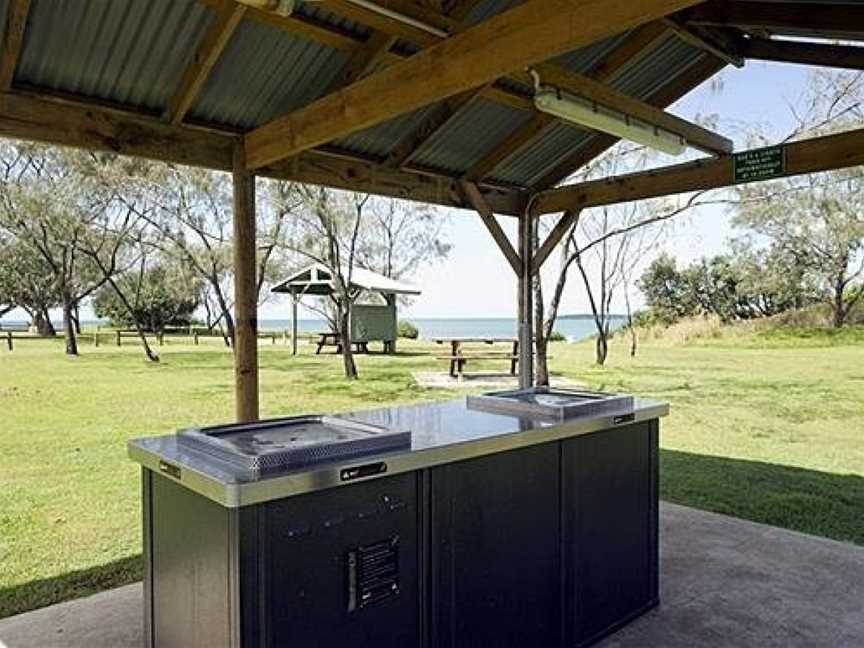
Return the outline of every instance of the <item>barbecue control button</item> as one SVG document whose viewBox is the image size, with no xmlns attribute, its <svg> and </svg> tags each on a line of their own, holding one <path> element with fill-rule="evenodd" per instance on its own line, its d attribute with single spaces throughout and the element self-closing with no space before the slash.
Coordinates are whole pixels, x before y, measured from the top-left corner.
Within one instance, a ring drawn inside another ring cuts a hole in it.
<svg viewBox="0 0 864 648">
<path fill-rule="evenodd" d="M 380 514 L 379 508 L 376 506 L 362 510 L 358 511 L 355 515 L 357 520 L 363 520 L 370 519 L 376 517 Z"/>
<path fill-rule="evenodd" d="M 324 528 L 328 529 L 333 528 L 340 525 L 344 523 L 346 517 L 339 515 L 329 519 L 325 520 L 323 524 Z"/>
<path fill-rule="evenodd" d="M 304 525 L 286 529 L 285 534 L 287 538 L 292 539 L 297 538 L 304 537 L 310 534 L 311 530 L 310 525 Z"/>
</svg>

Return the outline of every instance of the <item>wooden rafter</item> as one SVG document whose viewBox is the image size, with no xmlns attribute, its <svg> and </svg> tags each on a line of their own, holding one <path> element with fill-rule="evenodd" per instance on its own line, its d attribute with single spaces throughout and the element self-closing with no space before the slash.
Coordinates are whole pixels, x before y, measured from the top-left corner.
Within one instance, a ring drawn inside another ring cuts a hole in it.
<svg viewBox="0 0 864 648">
<path fill-rule="evenodd" d="M 558 163 L 534 184 L 533 191 L 541 191 L 553 187 L 607 151 L 621 140 L 611 135 L 599 135 L 594 137 L 590 144 L 578 150 Z M 661 89 L 648 99 L 648 103 L 657 107 L 667 107 L 716 74 L 726 66 L 725 62 L 706 55 L 702 60 L 677 77 L 674 82 Z"/>
<path fill-rule="evenodd" d="M 23 39 L 32 0 L 11 0 L 8 6 L 6 15 L 3 35 L 2 50 L 0 50 L 0 92 L 8 91 L 11 87 L 23 43 Z"/>
<path fill-rule="evenodd" d="M 710 34 L 701 32 L 698 26 L 683 25 L 674 19 L 668 18 L 665 22 L 674 33 L 684 42 L 692 46 L 707 52 L 726 62 L 739 68 L 743 67 L 744 61 L 742 57 L 730 47 L 724 46 L 717 42 L 715 37 Z"/>
<path fill-rule="evenodd" d="M 259 168 L 316 146 L 378 124 L 403 114 L 492 81 L 511 70 L 517 70 L 695 4 L 699 0 L 644 0 L 638 3 L 618 3 L 611 5 L 600 0 L 586 0 L 577 7 L 569 0 L 529 0 L 522 4 L 421 52 L 405 61 L 366 78 L 341 91 L 328 95 L 304 108 L 275 120 L 250 132 L 246 137 L 248 161 L 252 168 Z M 595 16 L 595 20 L 587 21 L 581 19 L 587 12 Z"/>
<path fill-rule="evenodd" d="M 334 84 L 334 89 L 351 84 L 372 71 L 389 53 L 397 38 L 387 33 L 375 31 L 369 38 L 365 45 L 357 50 L 350 58 L 341 71 L 339 76 Z"/>
<path fill-rule="evenodd" d="M 732 157 L 704 160 L 558 188 L 538 194 L 533 201 L 534 213 L 540 214 L 580 209 L 704 190 L 716 189 L 732 185 L 734 181 L 734 162 Z M 784 177 L 840 169 L 864 164 L 864 128 L 843 133 L 790 143 L 783 146 L 785 158 L 784 169 L 774 177 Z"/>
<path fill-rule="evenodd" d="M 479 4 L 480 0 L 455 0 L 447 11 L 447 15 L 460 22 L 464 21 L 475 7 Z"/>
<path fill-rule="evenodd" d="M 169 102 L 164 115 L 165 119 L 175 124 L 180 123 L 184 118 L 198 96 L 212 70 L 246 13 L 248 6 L 226 0 L 218 10 L 217 16 L 202 38 L 200 45 L 181 76 L 180 81 Z"/>
<path fill-rule="evenodd" d="M 496 219 L 492 208 L 481 193 L 476 184 L 469 182 L 463 182 L 462 186 L 467 202 L 475 209 L 492 237 L 518 277 L 522 272 L 523 262 L 519 255 Z"/>
<path fill-rule="evenodd" d="M 578 211 L 565 213 L 545 239 L 533 256 L 531 266 L 532 275 L 538 273 L 545 262 L 560 242 L 572 227 L 579 215 Z"/>
<path fill-rule="evenodd" d="M 622 43 L 589 71 L 587 75 L 598 81 L 607 81 L 633 62 L 634 58 L 643 55 L 652 50 L 661 42 L 667 33 L 667 28 L 659 21 L 654 21 L 638 28 Z M 522 127 L 513 133 L 485 157 L 465 173 L 465 179 L 475 181 L 481 180 L 538 136 L 548 127 L 557 121 L 556 117 L 543 113 L 537 113 Z"/>
<path fill-rule="evenodd" d="M 797 64 L 848 69 L 864 70 L 864 47 L 856 46 L 790 41 L 752 37 L 741 39 L 738 44 L 738 50 L 745 58 Z"/>
<path fill-rule="evenodd" d="M 864 6 L 850 3 L 826 4 L 822 3 L 749 1 L 735 0 L 723 0 L 703 4 L 681 15 L 686 23 L 696 25 L 719 26 L 729 26 L 755 30 L 766 30 L 776 33 L 822 33 L 830 35 L 860 34 L 864 29 Z"/>
</svg>

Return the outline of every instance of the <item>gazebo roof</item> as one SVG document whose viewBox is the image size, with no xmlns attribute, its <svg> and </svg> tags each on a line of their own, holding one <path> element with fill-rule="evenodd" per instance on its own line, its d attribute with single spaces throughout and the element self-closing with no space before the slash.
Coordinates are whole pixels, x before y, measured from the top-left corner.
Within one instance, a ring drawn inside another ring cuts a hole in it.
<svg viewBox="0 0 864 648">
<path fill-rule="evenodd" d="M 818 0 L 789 2 L 666 0 L 618 4 L 596 0 L 379 0 L 376 4 L 427 26 L 392 19 L 348 0 L 299 1 L 289 17 L 227 0 L 0 0 L 0 11 L 8 16 L 0 72 L 0 134 L 131 154 L 228 170 L 237 136 L 245 134 L 250 166 L 256 173 L 448 205 L 469 206 L 461 182 L 475 182 L 496 213 L 518 214 L 531 193 L 551 188 L 612 145 L 616 140 L 535 111 L 533 90 L 524 66 L 494 74 L 483 68 L 495 41 L 519 43 L 519 47 L 503 47 L 497 55 L 537 67 L 560 87 L 591 95 L 594 80 L 621 97 L 659 108 L 667 106 L 731 62 L 738 63 L 746 56 L 786 59 L 773 35 L 856 38 L 864 34 L 863 3 Z M 362 112 L 374 104 L 378 87 L 381 116 Z M 474 64 L 456 65 L 462 54 L 478 56 Z"/>
<path fill-rule="evenodd" d="M 297 271 L 274 287 L 271 292 L 304 295 L 331 295 L 335 290 L 330 270 L 322 264 L 314 263 L 309 266 Z M 420 295 L 421 291 L 417 287 L 399 282 L 380 274 L 364 268 L 354 267 L 351 271 L 350 288 L 390 295 Z M 347 277 L 349 273 L 347 269 L 342 273 Z"/>
</svg>

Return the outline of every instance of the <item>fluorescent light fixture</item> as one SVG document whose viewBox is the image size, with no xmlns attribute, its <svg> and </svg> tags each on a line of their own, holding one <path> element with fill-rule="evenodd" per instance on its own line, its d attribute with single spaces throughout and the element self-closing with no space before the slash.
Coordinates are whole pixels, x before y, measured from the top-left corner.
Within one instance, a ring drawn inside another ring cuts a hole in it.
<svg viewBox="0 0 864 648">
<path fill-rule="evenodd" d="M 687 150 L 687 142 L 684 137 L 632 117 L 614 109 L 609 108 L 578 96 L 567 93 L 550 86 L 539 86 L 534 97 L 535 106 L 539 110 L 559 118 L 588 128 L 606 133 L 655 149 L 672 156 L 682 155 Z"/>
</svg>

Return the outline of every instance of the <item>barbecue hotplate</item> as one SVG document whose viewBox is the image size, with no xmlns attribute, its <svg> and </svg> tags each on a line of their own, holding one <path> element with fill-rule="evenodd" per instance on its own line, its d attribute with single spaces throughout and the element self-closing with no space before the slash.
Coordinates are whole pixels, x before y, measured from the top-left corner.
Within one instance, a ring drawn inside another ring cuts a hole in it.
<svg viewBox="0 0 864 648">
<path fill-rule="evenodd" d="M 562 420 L 579 416 L 594 415 L 614 412 L 618 413 L 632 411 L 634 407 L 634 399 L 631 395 L 544 387 L 535 387 L 530 389 L 494 392 L 474 396 L 470 394 L 467 398 L 467 404 L 469 408 L 497 413 L 536 416 L 547 416 Z"/>
<path fill-rule="evenodd" d="M 250 423 L 187 429 L 177 432 L 178 442 L 185 447 L 200 451 L 248 471 L 255 476 L 331 461 L 372 455 L 411 447 L 411 433 L 337 417 L 321 416 L 298 416 Z"/>
</svg>

